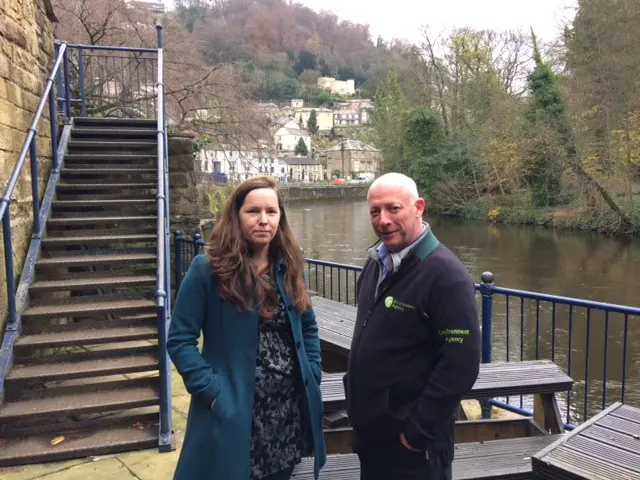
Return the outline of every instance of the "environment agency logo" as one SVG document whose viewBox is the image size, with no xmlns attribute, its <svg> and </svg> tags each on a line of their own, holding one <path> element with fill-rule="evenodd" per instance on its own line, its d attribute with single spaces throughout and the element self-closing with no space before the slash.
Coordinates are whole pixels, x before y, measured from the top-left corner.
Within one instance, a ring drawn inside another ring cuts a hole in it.
<svg viewBox="0 0 640 480">
<path fill-rule="evenodd" d="M 396 310 L 402 312 L 406 310 L 415 310 L 416 306 L 408 304 L 404 302 L 400 301 L 392 296 L 387 296 L 384 301 L 384 304 L 387 308 Z"/>
</svg>

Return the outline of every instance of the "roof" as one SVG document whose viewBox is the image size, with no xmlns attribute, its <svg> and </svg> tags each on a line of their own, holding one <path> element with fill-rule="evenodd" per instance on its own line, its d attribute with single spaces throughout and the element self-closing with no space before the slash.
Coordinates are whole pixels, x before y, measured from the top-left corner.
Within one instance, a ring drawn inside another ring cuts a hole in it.
<svg viewBox="0 0 640 480">
<path fill-rule="evenodd" d="M 293 135 L 299 136 L 308 137 L 310 136 L 308 132 L 304 130 L 291 128 L 283 127 L 282 128 L 287 131 L 288 134 Z"/>
<path fill-rule="evenodd" d="M 321 165 L 320 161 L 307 157 L 282 157 L 277 160 L 285 163 L 289 165 Z"/>
<path fill-rule="evenodd" d="M 358 140 L 347 139 L 343 142 L 339 143 L 333 147 L 326 150 L 327 152 L 336 151 L 341 151 L 341 144 L 344 144 L 344 150 L 347 151 L 354 150 L 358 151 L 362 151 L 379 152 L 379 150 Z"/>
</svg>

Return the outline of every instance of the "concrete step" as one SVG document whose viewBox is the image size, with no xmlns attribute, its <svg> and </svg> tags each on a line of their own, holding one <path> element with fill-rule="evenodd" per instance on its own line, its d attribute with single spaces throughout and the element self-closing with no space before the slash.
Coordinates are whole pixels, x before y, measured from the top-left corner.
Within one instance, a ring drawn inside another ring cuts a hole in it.
<svg viewBox="0 0 640 480">
<path fill-rule="evenodd" d="M 83 266 L 87 267 L 94 266 L 111 265 L 134 264 L 151 263 L 157 260 L 156 254 L 148 253 L 124 253 L 120 254 L 86 255 L 64 256 L 49 258 L 40 258 L 36 263 L 36 268 L 53 267 L 64 267 Z"/>
<path fill-rule="evenodd" d="M 41 333 L 33 335 L 27 335 L 20 337 L 16 343 L 15 348 L 18 354 L 26 349 L 43 348 L 57 348 L 75 346 L 93 345 L 142 340 L 152 340 L 157 338 L 157 330 L 154 326 L 146 325 L 140 325 L 138 326 L 129 326 L 105 328 L 89 328 L 81 329 L 69 332 L 63 332 Z"/>
<path fill-rule="evenodd" d="M 76 360 L 41 363 L 29 365 L 14 365 L 6 377 L 7 389 L 14 386 L 16 382 L 43 382 L 102 377 L 123 374 L 155 371 L 158 367 L 158 362 L 156 354 L 145 353 L 117 356 L 105 356 L 97 358 L 81 358 Z"/>
<path fill-rule="evenodd" d="M 112 385 L 110 390 L 100 390 L 99 383 L 94 391 L 52 396 L 47 397 L 8 403 L 0 408 L 0 423 L 36 418 L 41 418 L 46 422 L 52 417 L 73 413 L 77 415 L 98 412 L 106 412 L 151 406 L 159 403 L 159 396 L 156 388 L 151 386 L 143 387 L 127 387 L 126 381 L 122 381 L 120 386 L 115 389 Z"/>
<path fill-rule="evenodd" d="M 132 275 L 126 276 L 112 276 L 102 277 L 78 278 L 51 280 L 36 280 L 29 288 L 29 292 L 48 292 L 71 291 L 104 288 L 133 287 L 148 285 L 154 285 L 156 282 L 156 277 L 151 275 Z"/>
<path fill-rule="evenodd" d="M 151 215 L 144 216 L 136 215 L 127 216 L 119 215 L 104 216 L 96 215 L 87 215 L 79 217 L 67 217 L 57 216 L 53 218 L 49 218 L 47 222 L 48 227 L 81 227 L 95 225 L 118 225 L 127 224 L 142 225 L 149 224 L 154 226 L 158 217 Z"/>
<path fill-rule="evenodd" d="M 87 235 L 49 236 L 41 240 L 43 247 L 85 245 L 104 245 L 125 244 L 129 245 L 139 243 L 153 243 L 157 241 L 157 234 L 120 234 L 122 235 L 113 234 L 109 235 L 107 230 L 96 230 L 96 235 Z"/>
<path fill-rule="evenodd" d="M 3 445 L 0 449 L 0 467 L 49 462 L 91 456 L 108 455 L 126 451 L 139 450 L 156 447 L 158 443 L 158 429 L 155 425 L 143 424 L 138 428 L 138 422 L 133 418 L 124 420 L 121 424 L 103 427 L 94 427 L 81 430 L 65 432 L 65 440 L 60 444 L 53 446 L 50 441 L 58 435 L 50 433 L 28 436 L 12 439 Z"/>
<path fill-rule="evenodd" d="M 140 298 L 132 299 L 125 299 L 119 298 L 109 299 L 109 295 L 99 297 L 88 297 L 92 299 L 99 298 L 103 298 L 106 300 L 80 301 L 83 297 L 76 297 L 57 299 L 59 301 L 69 303 L 55 304 L 46 304 L 26 307 L 21 318 L 25 321 L 41 318 L 62 318 L 86 315 L 111 314 L 123 314 L 150 311 L 153 311 L 156 307 L 156 300 Z"/>
</svg>

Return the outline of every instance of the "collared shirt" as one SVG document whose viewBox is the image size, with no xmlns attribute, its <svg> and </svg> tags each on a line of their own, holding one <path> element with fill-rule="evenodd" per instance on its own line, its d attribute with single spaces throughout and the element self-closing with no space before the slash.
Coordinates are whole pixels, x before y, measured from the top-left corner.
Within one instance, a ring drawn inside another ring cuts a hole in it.
<svg viewBox="0 0 640 480">
<path fill-rule="evenodd" d="M 378 263 L 381 269 L 381 273 L 378 284 L 383 281 L 387 274 L 392 274 L 396 272 L 405 256 L 426 236 L 430 229 L 429 223 L 423 221 L 423 227 L 422 232 L 416 240 L 399 252 L 394 253 L 389 251 L 382 241 L 378 246 L 369 250 L 369 252 Z"/>
</svg>

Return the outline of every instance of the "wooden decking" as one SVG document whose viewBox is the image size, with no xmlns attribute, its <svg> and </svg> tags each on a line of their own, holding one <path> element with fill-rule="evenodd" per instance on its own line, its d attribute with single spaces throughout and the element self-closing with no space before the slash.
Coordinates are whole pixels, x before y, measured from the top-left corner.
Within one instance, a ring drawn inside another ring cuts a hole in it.
<svg viewBox="0 0 640 480">
<path fill-rule="evenodd" d="M 558 440 L 559 436 L 538 436 L 533 437 L 477 443 L 460 444 L 455 446 L 455 457 L 453 465 L 453 479 L 458 480 L 485 479 L 531 479 L 531 456 L 537 452 Z M 344 455 L 330 455 L 320 474 L 320 480 L 357 480 L 359 476 L 359 459 L 354 453 Z M 295 470 L 292 478 L 296 480 L 313 480 L 313 458 L 305 458 Z"/>
<path fill-rule="evenodd" d="M 571 390 L 574 381 L 563 372 L 556 364 L 549 361 L 539 360 L 541 361 L 532 361 L 501 363 L 481 364 L 479 376 L 472 389 L 464 398 L 472 399 L 524 394 L 549 394 Z M 329 412 L 344 409 L 346 404 L 343 382 L 343 373 L 330 373 L 323 376 L 321 388 L 325 410 Z"/>
<path fill-rule="evenodd" d="M 617 402 L 570 433 L 565 435 L 532 457 L 533 470 L 539 479 L 596 479 L 619 480 L 640 479 L 640 410 Z"/>
</svg>

